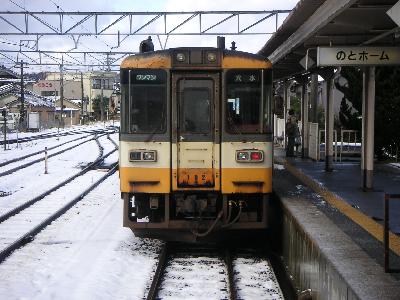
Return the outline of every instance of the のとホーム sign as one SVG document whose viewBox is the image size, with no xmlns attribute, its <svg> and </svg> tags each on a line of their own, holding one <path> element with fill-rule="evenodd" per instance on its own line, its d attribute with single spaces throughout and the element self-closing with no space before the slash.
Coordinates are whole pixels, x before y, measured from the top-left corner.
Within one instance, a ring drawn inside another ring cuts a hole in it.
<svg viewBox="0 0 400 300">
<path fill-rule="evenodd" d="M 400 64 L 400 47 L 317 47 L 317 66 L 354 66 L 367 65 L 371 66 L 380 65 L 396 65 Z"/>
</svg>

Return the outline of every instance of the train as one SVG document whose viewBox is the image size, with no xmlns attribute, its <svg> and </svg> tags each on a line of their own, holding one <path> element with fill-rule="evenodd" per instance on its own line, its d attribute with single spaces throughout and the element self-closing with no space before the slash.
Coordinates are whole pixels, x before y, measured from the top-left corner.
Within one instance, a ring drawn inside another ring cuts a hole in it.
<svg viewBox="0 0 400 300">
<path fill-rule="evenodd" d="M 199 241 L 216 240 L 235 235 L 262 231 L 268 228 L 268 211 L 272 190 L 273 128 L 272 103 L 272 65 L 266 58 L 259 55 L 225 48 L 224 41 L 216 47 L 185 47 L 154 51 L 150 50 L 126 57 L 120 65 L 121 87 L 121 117 L 119 141 L 119 169 L 121 197 L 123 201 L 123 226 L 131 229 L 136 236 L 162 239 L 168 241 Z"/>
</svg>

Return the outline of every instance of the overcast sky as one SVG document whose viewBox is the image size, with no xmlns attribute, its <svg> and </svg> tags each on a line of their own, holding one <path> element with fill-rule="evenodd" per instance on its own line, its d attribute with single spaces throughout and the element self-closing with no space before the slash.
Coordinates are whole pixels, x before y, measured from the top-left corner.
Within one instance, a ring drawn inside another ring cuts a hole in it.
<svg viewBox="0 0 400 300">
<path fill-rule="evenodd" d="M 265 10 L 292 9 L 299 0 L 203 0 L 199 1 L 179 0 L 98 0 L 94 1 L 74 0 L 63 1 L 57 0 L 2 0 L 0 11 L 20 11 L 24 10 L 33 11 L 135 11 L 192 11 L 251 10 L 256 11 Z M 97 37 L 84 37 L 80 38 L 77 50 L 82 51 L 111 51 L 117 44 L 116 37 L 108 36 L 99 36 Z M 258 52 L 271 35 L 254 35 L 252 36 L 226 36 L 226 43 L 228 48 L 232 40 L 237 43 L 238 50 L 252 52 Z M 216 36 L 190 36 L 170 36 L 166 44 L 167 48 L 186 46 L 216 46 Z M 52 36 L 39 38 L 39 50 L 53 50 L 66 51 L 74 48 L 73 38 Z M 138 44 L 147 36 L 131 36 L 126 38 L 119 48 L 115 48 L 114 51 L 138 51 Z M 20 44 L 20 39 L 34 39 L 33 35 L 28 37 L 12 36 L 0 36 L 0 49 L 19 49 L 6 43 L 13 43 Z M 199 19 L 195 18 L 180 28 L 180 32 L 198 31 Z M 256 26 L 253 30 L 274 31 L 275 17 Z M 172 29 L 189 16 L 168 17 L 168 29 Z M 231 21 L 218 27 L 219 31 L 230 31 L 237 28 L 236 21 L 233 17 Z M 226 16 L 212 16 L 202 19 L 203 28 L 209 24 L 214 24 Z M 250 16 L 239 19 L 243 28 L 260 18 L 260 16 Z M 129 28 L 128 17 L 114 26 L 113 30 L 125 31 Z M 82 16 L 64 17 L 65 26 L 74 24 L 83 18 Z M 81 33 L 95 25 L 92 17 L 91 19 L 77 28 Z M 116 16 L 100 17 L 97 23 L 106 25 L 115 20 Z M 163 28 L 164 23 L 160 20 L 147 28 L 149 31 Z M 9 19 L 20 27 L 24 29 L 24 22 L 22 17 Z M 153 17 L 146 17 L 134 19 L 134 24 L 144 24 Z M 41 24 L 32 18 L 29 24 L 30 28 L 44 28 Z M 57 17 L 47 17 L 46 21 L 53 25 L 58 27 Z M 156 36 L 152 36 L 156 51 L 162 48 Z M 0 19 L 0 27 L 9 28 L 10 26 Z M 281 15 L 278 20 L 280 25 L 286 15 Z M 165 36 L 160 36 L 161 44 L 165 44 Z M 7 59 L 0 57 L 0 64 L 6 63 Z M 43 67 L 38 68 L 33 69 L 47 70 Z M 30 61 L 25 56 L 24 61 Z"/>
</svg>

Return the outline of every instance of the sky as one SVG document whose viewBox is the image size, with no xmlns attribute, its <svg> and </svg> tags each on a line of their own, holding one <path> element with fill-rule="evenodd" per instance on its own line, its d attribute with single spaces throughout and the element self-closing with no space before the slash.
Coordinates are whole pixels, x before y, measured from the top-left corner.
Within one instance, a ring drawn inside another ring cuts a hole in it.
<svg viewBox="0 0 400 300">
<path fill-rule="evenodd" d="M 237 10 L 246 11 L 291 10 L 299 0 L 204 0 L 200 1 L 166 0 L 150 0 L 146 1 L 112 0 L 83 1 L 71 0 L 67 1 L 53 0 L 2 0 L 0 11 L 79 11 L 83 12 L 104 11 L 113 11 L 117 12 L 128 11 L 157 12 L 167 11 L 180 12 L 207 11 L 230 11 Z M 117 47 L 118 42 L 116 36 L 102 36 L 92 37 L 84 36 L 79 39 L 76 51 L 122 51 L 137 52 L 140 42 L 148 36 L 142 35 L 138 36 L 129 36 Z M 164 36 L 152 36 L 156 51 L 166 46 L 166 48 L 193 46 L 199 46 L 216 47 L 216 36 L 180 35 L 167 38 Z M 271 35 L 244 35 L 240 36 L 230 35 L 226 36 L 226 47 L 230 46 L 232 41 L 236 41 L 237 50 L 255 53 L 259 51 Z M 61 36 L 44 36 L 39 39 L 39 50 L 74 51 L 75 43 L 71 37 Z M 19 49 L 20 40 L 36 39 L 36 36 L 22 36 L 9 35 L 0 37 L 0 54 L 2 49 Z M 275 18 L 272 18 L 255 26 L 251 31 L 273 32 L 275 28 Z M 197 16 L 176 31 L 182 33 L 199 31 L 199 18 Z M 234 32 L 237 27 L 237 19 L 233 17 L 230 21 L 216 27 L 216 31 L 223 32 Z M 172 29 L 190 15 L 167 16 L 167 31 Z M 229 15 L 202 17 L 202 29 L 214 24 Z M 263 16 L 250 15 L 240 17 L 241 30 L 261 18 Z M 108 32 L 119 30 L 124 33 L 129 27 L 129 19 L 125 18 L 110 28 Z M 84 16 L 65 16 L 64 21 L 64 29 L 80 21 Z M 164 24 L 162 17 L 145 29 L 150 32 L 163 30 Z M 147 16 L 137 16 L 132 22 L 135 29 L 149 21 L 153 17 Z M 75 28 L 82 33 L 94 27 L 94 17 Z M 11 22 L 24 29 L 23 15 L 14 17 L 6 16 Z M 117 16 L 105 16 L 98 19 L 98 24 L 106 26 L 115 20 Z M 44 16 L 45 20 L 56 27 L 58 26 L 58 16 Z M 41 24 L 30 17 L 29 25 L 31 29 L 44 28 Z M 18 59 L 23 59 L 29 63 L 39 59 L 33 53 L 29 58 L 19 55 Z M 14 30 L 4 21 L 0 19 L 0 28 Z M 10 60 L 0 55 L 0 64 L 10 64 Z M 278 25 L 282 23 L 287 14 L 280 14 L 278 18 Z M 22 42 L 23 48 L 32 47 L 34 42 Z M 35 67 L 31 70 L 45 70 L 50 67 Z"/>
</svg>

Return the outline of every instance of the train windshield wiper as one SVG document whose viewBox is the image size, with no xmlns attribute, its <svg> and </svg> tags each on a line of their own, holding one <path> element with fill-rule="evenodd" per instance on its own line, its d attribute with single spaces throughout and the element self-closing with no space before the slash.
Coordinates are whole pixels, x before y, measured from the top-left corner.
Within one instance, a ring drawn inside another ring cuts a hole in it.
<svg viewBox="0 0 400 300">
<path fill-rule="evenodd" d="M 163 111 L 160 121 L 157 125 L 149 135 L 146 139 L 145 142 L 149 142 L 157 132 L 158 131 L 162 128 L 164 123 L 165 125 L 165 115 L 164 111 Z"/>
</svg>

